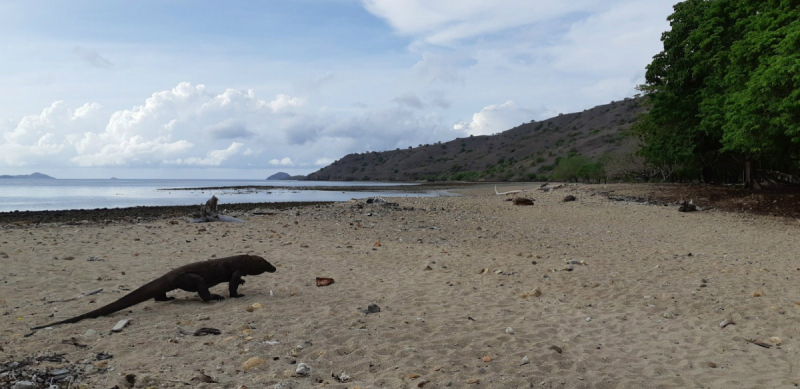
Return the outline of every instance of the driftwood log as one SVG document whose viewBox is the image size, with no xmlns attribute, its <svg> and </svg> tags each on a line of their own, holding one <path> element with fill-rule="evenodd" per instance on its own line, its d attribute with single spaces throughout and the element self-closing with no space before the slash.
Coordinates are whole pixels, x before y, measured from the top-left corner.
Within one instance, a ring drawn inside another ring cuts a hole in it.
<svg viewBox="0 0 800 389">
<path fill-rule="evenodd" d="M 191 223 L 216 222 L 231 222 L 242 223 L 245 221 L 240 219 L 220 214 L 217 209 L 218 201 L 217 197 L 213 196 L 201 207 L 200 216 L 202 217 L 191 220 Z"/>
</svg>

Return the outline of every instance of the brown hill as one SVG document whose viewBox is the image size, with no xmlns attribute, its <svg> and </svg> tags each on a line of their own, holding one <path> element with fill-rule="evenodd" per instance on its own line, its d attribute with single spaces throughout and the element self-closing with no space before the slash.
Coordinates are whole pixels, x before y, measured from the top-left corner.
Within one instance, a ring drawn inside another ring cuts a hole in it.
<svg viewBox="0 0 800 389">
<path fill-rule="evenodd" d="M 447 142 L 390 151 L 350 154 L 307 176 L 307 180 L 329 180 L 346 181 L 359 180 L 404 181 L 427 180 L 512 181 L 539 180 L 546 179 L 558 159 L 576 153 L 596 160 L 605 155 L 630 154 L 636 147 L 636 140 L 624 134 L 640 113 L 646 110 L 641 98 L 613 102 L 576 113 L 566 114 L 538 122 L 533 121 L 492 136 L 471 136 Z"/>
</svg>

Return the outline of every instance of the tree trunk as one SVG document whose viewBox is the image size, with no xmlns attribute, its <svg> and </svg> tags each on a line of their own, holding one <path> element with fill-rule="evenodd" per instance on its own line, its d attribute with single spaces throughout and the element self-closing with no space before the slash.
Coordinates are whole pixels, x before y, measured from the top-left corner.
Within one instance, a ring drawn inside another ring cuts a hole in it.
<svg viewBox="0 0 800 389">
<path fill-rule="evenodd" d="M 751 162 L 748 158 L 745 162 L 745 188 L 749 188 L 747 189 L 753 188 L 752 174 L 751 169 Z"/>
</svg>

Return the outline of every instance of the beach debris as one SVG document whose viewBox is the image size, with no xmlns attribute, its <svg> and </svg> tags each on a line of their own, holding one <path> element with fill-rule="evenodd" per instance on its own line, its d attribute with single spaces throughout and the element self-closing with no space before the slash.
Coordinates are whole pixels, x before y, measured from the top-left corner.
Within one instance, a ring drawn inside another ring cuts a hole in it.
<svg viewBox="0 0 800 389">
<path fill-rule="evenodd" d="M 87 261 L 91 262 L 100 261 L 105 261 L 105 259 L 97 257 L 98 256 L 89 256 L 88 258 L 87 256 Z"/>
<path fill-rule="evenodd" d="M 191 220 L 190 223 L 215 222 L 215 221 L 222 222 L 229 222 L 242 223 L 245 221 L 240 219 L 220 214 L 218 210 L 218 199 L 213 195 L 201 208 L 200 213 L 200 217 Z"/>
<path fill-rule="evenodd" d="M 295 373 L 299 376 L 304 377 L 306 377 L 310 375 L 312 369 L 311 368 L 308 364 L 304 363 L 299 363 L 297 366 Z"/>
<path fill-rule="evenodd" d="M 197 330 L 193 333 L 193 336 L 199 336 L 216 335 L 220 335 L 221 331 L 219 329 L 204 327 Z"/>
<path fill-rule="evenodd" d="M 192 380 L 194 380 L 206 383 L 218 383 L 217 379 L 207 374 L 202 370 L 198 370 L 198 373 L 196 377 L 192 378 Z"/>
<path fill-rule="evenodd" d="M 479 384 L 481 380 L 480 378 L 471 378 L 466 381 L 467 384 Z"/>
<path fill-rule="evenodd" d="M 547 349 L 553 350 L 560 354 L 564 351 L 559 347 L 554 345 L 552 345 Z"/>
<path fill-rule="evenodd" d="M 675 314 L 671 312 L 664 312 L 661 316 L 667 319 L 671 319 L 675 318 Z"/>
<path fill-rule="evenodd" d="M 679 204 L 678 212 L 691 212 L 696 211 L 698 210 L 697 206 L 693 203 L 693 199 L 688 202 L 684 200 L 682 200 Z"/>
<path fill-rule="evenodd" d="M 352 380 L 352 377 L 343 372 L 339 374 L 338 375 L 332 372 L 331 375 L 334 379 L 335 380 L 340 383 L 344 383 L 348 382 Z"/>
<path fill-rule="evenodd" d="M 520 193 L 523 191 L 521 190 L 515 190 L 504 192 L 499 192 L 497 191 L 497 187 L 496 184 L 494 188 L 496 195 L 502 195 L 509 194 Z"/>
<path fill-rule="evenodd" d="M 111 332 L 117 333 L 122 331 L 122 329 L 126 327 L 132 320 L 133 319 L 128 318 L 118 321 L 116 324 L 112 329 Z"/>
<path fill-rule="evenodd" d="M 60 342 L 63 344 L 67 344 L 72 345 L 76 347 L 82 348 L 86 348 L 89 346 L 84 344 L 78 343 L 77 339 L 73 337 L 69 338 L 71 339 L 65 339 Z"/>
<path fill-rule="evenodd" d="M 719 325 L 720 328 L 724 328 L 729 325 L 736 324 L 733 320 L 733 319 L 728 318 L 730 319 L 726 319 L 720 322 Z"/>
<path fill-rule="evenodd" d="M 519 197 L 512 199 L 513 205 L 530 205 L 530 206 L 534 205 L 534 201 L 531 199 Z"/>
<path fill-rule="evenodd" d="M 381 312 L 381 308 L 376 304 L 372 303 L 374 304 L 370 304 L 364 312 L 366 314 L 378 313 Z"/>
<path fill-rule="evenodd" d="M 567 259 L 566 264 L 571 265 L 586 265 L 588 264 L 584 261 L 580 260 L 568 260 Z"/>
<path fill-rule="evenodd" d="M 9 257 L 9 255 L 8 254 L 4 252 L 0 252 L 0 258 L 4 259 L 8 259 Z"/>
<path fill-rule="evenodd" d="M 780 337 L 774 336 L 769 338 L 770 342 L 776 345 L 781 345 L 782 341 L 782 340 Z"/>
<path fill-rule="evenodd" d="M 290 381 L 281 381 L 273 386 L 273 389 L 294 389 L 295 387 L 294 383 Z M 246 389 L 246 387 L 242 386 L 239 388 Z"/>
<path fill-rule="evenodd" d="M 751 339 L 745 338 L 744 341 L 750 343 L 757 345 L 764 348 L 772 348 L 773 346 L 767 343 L 762 342 L 754 339 Z"/>
<path fill-rule="evenodd" d="M 520 366 L 525 365 L 530 363 L 530 361 L 528 357 L 529 356 L 524 356 L 522 359 L 522 364 L 521 362 Z"/>
<path fill-rule="evenodd" d="M 321 277 L 316 277 L 316 286 L 319 287 L 327 286 L 334 283 L 335 282 L 333 278 Z"/>
<path fill-rule="evenodd" d="M 586 317 L 585 321 L 587 322 L 591 322 L 592 318 L 590 317 Z"/>
<path fill-rule="evenodd" d="M 707 362 L 707 366 L 710 368 L 716 368 L 717 366 L 717 364 L 712 362 Z"/>
<path fill-rule="evenodd" d="M 99 353 L 95 356 L 95 358 L 98 362 L 99 361 L 110 359 L 114 358 L 112 357 L 114 356 L 104 351 Z"/>
<path fill-rule="evenodd" d="M 505 333 L 508 334 L 512 335 L 515 334 L 515 330 L 511 327 L 507 327 L 505 330 Z"/>
<path fill-rule="evenodd" d="M 766 294 L 762 291 L 760 290 L 758 291 L 753 293 L 752 296 L 753 297 L 761 297 L 765 295 Z"/>
<path fill-rule="evenodd" d="M 573 195 L 568 195 L 564 197 L 562 201 L 565 202 L 567 202 L 576 201 L 576 197 Z"/>
<path fill-rule="evenodd" d="M 244 362 L 241 368 L 245 371 L 256 367 L 262 365 L 266 363 L 266 360 L 263 359 L 259 357 L 253 357 Z"/>
<path fill-rule="evenodd" d="M 252 312 L 263 307 L 263 305 L 257 302 L 250 305 L 248 306 L 244 309 L 248 312 Z"/>
</svg>

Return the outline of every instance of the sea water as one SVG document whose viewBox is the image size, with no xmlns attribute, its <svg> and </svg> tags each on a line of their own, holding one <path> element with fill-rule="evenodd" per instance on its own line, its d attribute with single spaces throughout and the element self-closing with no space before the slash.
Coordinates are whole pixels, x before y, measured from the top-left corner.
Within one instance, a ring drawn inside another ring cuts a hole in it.
<svg viewBox="0 0 800 389">
<path fill-rule="evenodd" d="M 389 193 L 377 191 L 378 187 L 392 185 L 403 185 L 394 183 L 361 182 L 299 181 L 229 180 L 115 179 L 0 179 L 0 212 L 23 211 L 119 208 L 141 206 L 162 206 L 199 205 L 204 203 L 214 194 L 221 203 L 285 202 L 330 201 L 344 201 L 354 198 L 364 198 L 376 196 L 434 196 L 439 194 L 433 193 L 411 193 L 397 192 Z M 334 191 L 292 189 L 292 187 L 307 187 L 336 186 L 365 186 L 376 187 L 376 191 Z M 269 189 L 233 188 L 248 186 L 274 186 L 287 187 Z M 231 189 L 191 189 L 191 188 L 226 187 Z M 190 188 L 186 190 L 164 190 L 175 188 Z"/>
</svg>

